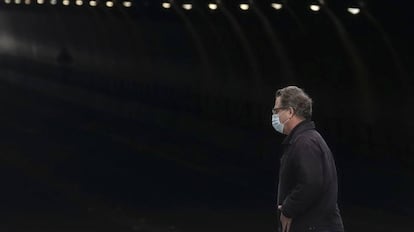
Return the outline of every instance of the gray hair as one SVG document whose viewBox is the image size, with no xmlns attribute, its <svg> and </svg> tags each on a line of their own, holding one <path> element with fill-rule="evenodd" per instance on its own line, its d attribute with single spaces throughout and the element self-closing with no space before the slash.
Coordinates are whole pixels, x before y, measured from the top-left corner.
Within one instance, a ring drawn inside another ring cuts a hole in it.
<svg viewBox="0 0 414 232">
<path fill-rule="evenodd" d="M 276 91 L 276 98 L 280 96 L 280 101 L 281 107 L 292 107 L 297 116 L 298 116 L 307 120 L 310 120 L 312 116 L 312 99 L 300 88 L 296 86 L 290 86 L 283 88 Z"/>
</svg>

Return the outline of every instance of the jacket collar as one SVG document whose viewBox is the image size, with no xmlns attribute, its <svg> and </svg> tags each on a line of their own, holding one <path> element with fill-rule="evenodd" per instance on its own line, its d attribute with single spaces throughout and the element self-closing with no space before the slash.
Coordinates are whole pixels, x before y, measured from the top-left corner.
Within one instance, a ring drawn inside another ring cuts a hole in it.
<svg viewBox="0 0 414 232">
<path fill-rule="evenodd" d="M 284 145 L 291 144 L 298 135 L 305 131 L 315 129 L 315 123 L 312 121 L 308 120 L 304 120 L 298 124 L 284 140 L 282 144 Z"/>
</svg>

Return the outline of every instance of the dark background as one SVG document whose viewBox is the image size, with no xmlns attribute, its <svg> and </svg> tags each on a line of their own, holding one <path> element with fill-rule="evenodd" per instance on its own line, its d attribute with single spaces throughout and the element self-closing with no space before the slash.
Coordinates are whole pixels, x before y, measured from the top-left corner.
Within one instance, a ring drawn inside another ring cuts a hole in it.
<svg viewBox="0 0 414 232">
<path fill-rule="evenodd" d="M 413 182 L 414 154 L 412 109 L 414 101 L 413 84 L 413 27 L 408 1 L 366 1 L 360 15 L 351 15 L 346 10 L 352 1 L 326 1 L 326 6 L 318 13 L 308 11 L 309 1 L 289 1 L 280 12 L 269 7 L 270 1 L 255 1 L 248 12 L 241 11 L 236 0 L 223 0 L 217 11 L 208 11 L 207 1 L 195 1 L 192 11 L 183 10 L 181 1 L 175 1 L 170 9 L 163 9 L 160 1 L 133 1 L 133 8 L 124 8 L 119 2 L 109 9 L 101 2 L 98 7 L 52 4 L 0 4 L 0 160 L 1 184 L 0 197 L 1 231 L 275 231 L 275 201 L 281 142 L 284 138 L 271 127 L 271 111 L 276 90 L 289 85 L 298 85 L 312 97 L 314 102 L 314 121 L 333 151 L 337 165 L 340 191 L 339 202 L 347 231 L 413 231 Z"/>
</svg>

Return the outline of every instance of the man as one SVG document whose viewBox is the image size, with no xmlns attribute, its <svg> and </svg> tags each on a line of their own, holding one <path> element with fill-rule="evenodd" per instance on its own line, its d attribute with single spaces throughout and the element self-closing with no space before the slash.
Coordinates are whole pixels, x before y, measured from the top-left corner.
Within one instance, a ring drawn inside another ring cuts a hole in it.
<svg viewBox="0 0 414 232">
<path fill-rule="evenodd" d="M 285 88 L 277 90 L 276 94 L 275 105 L 272 111 L 272 124 L 275 130 L 288 136 L 283 141 L 284 152 L 281 159 L 279 177 L 278 200 L 278 209 L 280 213 L 280 219 L 282 232 L 303 232 L 307 231 L 328 232 L 343 232 L 344 230 L 342 221 L 337 203 L 337 176 L 335 162 L 330 150 L 326 143 L 319 133 L 315 129 L 315 124 L 311 121 L 312 111 L 312 100 L 303 90 L 295 86 L 289 86 Z"/>
</svg>

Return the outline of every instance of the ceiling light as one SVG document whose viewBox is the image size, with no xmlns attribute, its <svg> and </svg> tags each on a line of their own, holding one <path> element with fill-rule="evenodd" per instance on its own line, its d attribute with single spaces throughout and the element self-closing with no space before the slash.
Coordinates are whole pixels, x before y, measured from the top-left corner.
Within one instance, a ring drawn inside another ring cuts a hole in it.
<svg viewBox="0 0 414 232">
<path fill-rule="evenodd" d="M 183 4 L 182 7 L 186 10 L 191 10 L 192 8 L 192 4 L 190 4 L 186 3 L 188 4 Z"/>
<path fill-rule="evenodd" d="M 354 15 L 361 13 L 360 12 L 360 8 L 353 7 L 349 7 L 347 10 L 348 12 Z"/>
<path fill-rule="evenodd" d="M 172 8 L 171 7 L 171 3 L 167 2 L 163 2 L 165 3 L 162 3 L 162 7 L 166 9 Z"/>
<path fill-rule="evenodd" d="M 106 4 L 107 7 L 113 7 L 114 6 L 114 2 L 110 1 L 107 1 Z"/>
<path fill-rule="evenodd" d="M 216 10 L 218 7 L 218 5 L 214 3 L 209 3 L 208 6 L 210 10 Z"/>
<path fill-rule="evenodd" d="M 131 7 L 132 6 L 132 2 L 128 1 L 124 1 L 123 3 L 124 7 Z"/>
<path fill-rule="evenodd" d="M 249 8 L 249 4 L 243 3 L 244 4 L 240 4 L 240 6 L 239 6 L 241 10 L 247 11 Z"/>
<path fill-rule="evenodd" d="M 311 4 L 313 5 L 309 5 L 311 6 L 309 7 L 312 11 L 316 12 L 320 10 L 320 6 L 315 4 Z"/>
<path fill-rule="evenodd" d="M 283 5 L 279 3 L 271 3 L 272 8 L 277 9 L 275 10 L 279 10 L 282 9 Z"/>
</svg>

